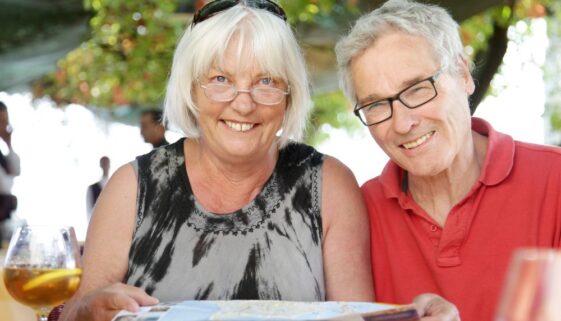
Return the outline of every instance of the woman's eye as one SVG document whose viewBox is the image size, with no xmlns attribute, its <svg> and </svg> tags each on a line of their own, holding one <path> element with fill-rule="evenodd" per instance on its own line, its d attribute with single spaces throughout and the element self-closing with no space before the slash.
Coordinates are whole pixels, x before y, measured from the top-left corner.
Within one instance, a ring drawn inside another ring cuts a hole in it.
<svg viewBox="0 0 561 321">
<path fill-rule="evenodd" d="M 210 80 L 210 82 L 217 83 L 227 83 L 228 81 L 226 77 L 221 75 L 219 75 L 212 77 Z"/>
<path fill-rule="evenodd" d="M 261 80 L 260 78 L 259 85 L 262 85 L 269 86 L 273 84 L 273 82 L 272 78 L 262 78 Z"/>
</svg>

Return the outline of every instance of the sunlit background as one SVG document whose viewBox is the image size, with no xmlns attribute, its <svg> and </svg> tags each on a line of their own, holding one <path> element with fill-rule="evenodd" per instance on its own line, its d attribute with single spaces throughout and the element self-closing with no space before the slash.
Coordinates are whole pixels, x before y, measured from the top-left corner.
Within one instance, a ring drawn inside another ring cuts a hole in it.
<svg viewBox="0 0 561 321">
<path fill-rule="evenodd" d="M 13 193 L 19 198 L 19 207 L 9 225 L 14 226 L 26 222 L 34 224 L 66 224 L 75 226 L 79 239 L 84 239 L 87 226 L 86 217 L 86 188 L 101 177 L 98 159 L 105 154 L 111 159 L 111 173 L 134 158 L 151 150 L 151 146 L 143 142 L 137 126 L 114 122 L 110 118 L 79 105 L 70 105 L 64 108 L 57 107 L 47 99 L 32 101 L 32 95 L 24 90 L 20 93 L 0 92 L 0 100 L 7 104 L 14 129 L 13 146 L 21 158 L 22 175 L 16 178 Z M 499 130 L 507 133 L 519 140 L 544 144 L 546 135 L 544 112 L 544 92 L 543 69 L 548 41 L 545 21 L 538 19 L 532 22 L 532 32 L 518 44 L 510 45 L 501 73 L 495 76 L 493 85 L 496 95 L 488 95 L 475 114 L 488 120 Z M 360 184 L 379 174 L 388 159 L 376 145 L 365 128 L 359 126 L 358 130 L 327 129 L 331 137 L 316 147 L 320 150 L 338 158 L 350 167 Z M 180 137 L 179 133 L 167 132 L 168 140 L 174 141 Z"/>
</svg>

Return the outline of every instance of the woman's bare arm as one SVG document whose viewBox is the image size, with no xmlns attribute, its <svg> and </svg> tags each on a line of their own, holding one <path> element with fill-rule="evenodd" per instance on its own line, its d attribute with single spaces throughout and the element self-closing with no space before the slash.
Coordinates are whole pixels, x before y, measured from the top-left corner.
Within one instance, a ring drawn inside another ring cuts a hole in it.
<svg viewBox="0 0 561 321">
<path fill-rule="evenodd" d="M 331 157 L 326 157 L 323 168 L 322 183 L 323 254 L 325 279 L 326 283 L 327 300 L 346 301 L 374 301 L 374 296 L 370 256 L 370 237 L 368 215 L 360 191 L 354 176 L 350 170 L 339 161 Z"/>
<path fill-rule="evenodd" d="M 127 164 L 116 171 L 102 191 L 96 203 L 88 229 L 83 259 L 83 272 L 81 284 L 76 294 L 65 306 L 61 320 L 106 320 L 119 310 L 124 309 L 135 310 L 140 305 L 153 304 L 157 301 L 148 296 L 143 290 L 121 284 L 126 274 L 128 267 L 128 256 L 134 229 L 136 213 L 137 179 L 132 165 Z"/>
</svg>

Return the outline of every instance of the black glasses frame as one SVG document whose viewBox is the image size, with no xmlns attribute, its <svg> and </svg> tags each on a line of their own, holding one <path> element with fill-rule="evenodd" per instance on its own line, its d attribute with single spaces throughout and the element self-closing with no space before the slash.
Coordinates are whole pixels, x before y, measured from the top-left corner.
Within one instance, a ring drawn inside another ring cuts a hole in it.
<svg viewBox="0 0 561 321">
<path fill-rule="evenodd" d="M 268 0 L 216 0 L 207 4 L 197 11 L 195 14 L 190 27 L 193 27 L 197 24 L 204 21 L 221 12 L 229 9 L 241 3 L 246 5 L 248 7 L 266 10 L 267 11 L 282 19 L 283 21 L 287 22 L 287 17 L 285 12 L 279 5 L 272 1 Z"/>
<path fill-rule="evenodd" d="M 353 112 L 360 120 L 364 125 L 369 126 L 375 125 L 383 122 L 389 119 L 393 116 L 393 102 L 397 100 L 403 104 L 406 107 L 410 109 L 414 109 L 422 106 L 426 104 L 431 101 L 438 96 L 438 91 L 436 88 L 435 83 L 438 78 L 442 73 L 444 69 L 440 69 L 433 75 L 427 78 L 418 81 L 402 90 L 395 95 L 394 96 L 382 99 L 367 103 L 362 105 L 356 104 Z M 417 105 L 411 106 L 401 99 L 401 95 L 408 90 L 412 88 L 425 81 L 429 81 L 434 89 L 435 94 L 431 98 L 424 102 Z M 380 103 L 384 101 L 388 101 L 390 105 L 390 113 L 388 117 L 380 121 L 372 123 L 367 123 L 366 119 L 363 119 L 359 113 L 361 109 L 366 108 L 374 104 Z"/>
</svg>

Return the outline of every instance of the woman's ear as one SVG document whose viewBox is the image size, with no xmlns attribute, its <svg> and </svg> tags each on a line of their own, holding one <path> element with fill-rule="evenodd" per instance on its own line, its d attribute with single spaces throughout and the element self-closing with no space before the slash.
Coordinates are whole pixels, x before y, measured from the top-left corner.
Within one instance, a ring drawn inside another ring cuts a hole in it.
<svg viewBox="0 0 561 321">
<path fill-rule="evenodd" d="M 191 86 L 190 92 L 190 96 L 192 101 L 195 105 L 198 105 L 197 100 L 197 91 L 196 86 L 194 81 Z"/>
</svg>

